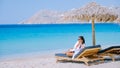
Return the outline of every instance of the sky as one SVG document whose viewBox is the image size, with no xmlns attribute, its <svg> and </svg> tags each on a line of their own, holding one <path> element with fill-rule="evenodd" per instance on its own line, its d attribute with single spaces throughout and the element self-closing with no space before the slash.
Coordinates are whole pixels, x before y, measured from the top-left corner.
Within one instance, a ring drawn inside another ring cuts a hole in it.
<svg viewBox="0 0 120 68">
<path fill-rule="evenodd" d="M 84 5 L 90 2 L 97 2 L 97 3 L 102 5 L 104 6 L 108 6 L 112 7 L 113 6 L 120 7 L 120 0 L 0 0 L 0 24 L 16 24 L 31 17 L 33 15 L 39 11 L 45 9 L 53 10 L 64 11 L 69 10 L 73 8 L 79 8 Z"/>
</svg>

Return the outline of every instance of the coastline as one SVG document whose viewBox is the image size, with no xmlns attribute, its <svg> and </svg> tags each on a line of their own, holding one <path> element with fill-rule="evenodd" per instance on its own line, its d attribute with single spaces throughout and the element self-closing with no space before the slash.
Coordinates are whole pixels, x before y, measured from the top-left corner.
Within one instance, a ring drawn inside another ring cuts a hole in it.
<svg viewBox="0 0 120 68">
<path fill-rule="evenodd" d="M 2 56 L 1 54 L 0 59 L 0 61 L 12 60 L 17 59 L 32 58 L 39 57 L 48 55 L 53 57 L 54 55 L 55 57 L 55 53 L 62 53 L 66 52 L 69 48 L 65 49 L 67 48 L 63 49 L 61 49 L 51 50 L 42 51 L 36 52 L 31 52 L 23 53 L 15 54 L 17 53 L 13 54 L 4 55 Z M 120 44 L 116 44 L 112 45 L 104 45 L 106 46 L 101 45 L 101 49 L 103 49 L 107 48 L 111 46 L 118 46 Z"/>
<path fill-rule="evenodd" d="M 22 24 L 0 24 L 0 26 L 9 26 L 16 25 L 14 26 L 27 25 L 74 25 L 81 24 L 79 25 L 86 24 L 93 24 L 91 23 L 76 23 L 72 22 L 74 23 L 38 23 L 26 24 L 28 23 Z M 114 22 L 104 23 L 98 22 L 94 24 L 115 24 L 120 25 L 120 23 L 112 23 Z"/>
<path fill-rule="evenodd" d="M 55 53 L 64 53 L 70 48 L 66 49 L 62 49 L 50 50 L 43 51 L 35 52 L 22 53 L 16 54 L 12 54 L 11 56 L 11 54 L 0 56 L 0 61 L 5 61 L 19 59 L 32 58 L 34 58 L 44 56 L 50 56 L 54 57 L 55 55 Z M 108 45 L 102 46 L 101 44 L 101 49 L 103 49 L 107 48 L 111 46 L 117 46 L 119 44 L 114 44 L 116 45 Z"/>
<path fill-rule="evenodd" d="M 0 64 L 1 68 L 81 68 L 79 67 L 84 68 L 89 68 L 87 67 L 92 68 L 102 68 L 100 67 L 104 68 L 108 68 L 106 67 L 113 68 L 120 68 L 120 64 L 119 66 L 120 61 L 119 60 L 114 62 L 110 60 L 107 60 L 103 63 L 97 64 L 93 64 L 93 62 L 91 66 L 87 66 L 83 63 L 78 63 L 68 62 L 64 63 L 60 62 L 56 63 L 56 59 L 54 55 L 54 53 L 55 53 L 57 52 L 55 51 L 51 53 L 48 53 L 50 52 L 36 56 L 33 56 L 35 55 L 25 57 L 21 56 L 23 58 L 18 58 L 14 59 L 4 60 L 0 61 Z M 63 52 L 62 49 L 61 52 Z M 56 51 L 58 52 L 59 52 L 61 51 Z"/>
<path fill-rule="evenodd" d="M 18 54 L 14 54 L 10 55 L 11 54 L 7 55 L 0 56 L 0 61 L 5 61 L 19 59 L 32 58 L 48 55 L 51 56 L 54 56 L 55 53 L 65 52 L 67 49 L 58 49 L 56 50 L 50 50 L 37 52 L 23 53 Z"/>
<path fill-rule="evenodd" d="M 47 23 L 49 22 L 44 23 L 40 22 L 42 23 L 16 23 L 21 25 L 22 24 L 28 25 L 26 24 L 31 25 L 37 24 L 35 25 L 44 24 L 93 24 L 90 22 L 86 22 L 82 21 L 84 22 L 57 22 L 53 23 L 55 22 Z M 120 22 L 95 22 L 95 24 L 120 24 Z"/>
</svg>

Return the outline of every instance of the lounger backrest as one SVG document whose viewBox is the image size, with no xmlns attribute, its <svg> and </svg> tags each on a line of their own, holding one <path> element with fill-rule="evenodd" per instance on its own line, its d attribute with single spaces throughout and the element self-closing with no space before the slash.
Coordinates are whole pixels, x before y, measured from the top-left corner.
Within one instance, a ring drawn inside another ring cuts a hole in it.
<svg viewBox="0 0 120 68">
<path fill-rule="evenodd" d="M 120 51 L 120 45 L 118 46 L 111 46 L 105 49 L 99 51 L 98 53 L 111 53 L 116 51 Z"/>
<path fill-rule="evenodd" d="M 80 51 L 76 56 L 75 54 L 75 58 L 79 58 L 88 56 L 93 55 L 98 53 L 98 52 L 101 48 L 101 46 L 99 45 L 95 45 L 97 46 L 90 46 L 86 47 Z"/>
</svg>

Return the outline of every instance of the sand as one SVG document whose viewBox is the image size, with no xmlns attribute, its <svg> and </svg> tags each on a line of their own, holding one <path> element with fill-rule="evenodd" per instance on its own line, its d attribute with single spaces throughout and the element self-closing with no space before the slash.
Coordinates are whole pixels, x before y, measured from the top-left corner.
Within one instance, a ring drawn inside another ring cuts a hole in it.
<svg viewBox="0 0 120 68">
<path fill-rule="evenodd" d="M 66 62 L 64 63 L 60 62 L 56 63 L 56 59 L 54 55 L 55 54 L 45 54 L 47 55 L 43 54 L 45 55 L 41 55 L 33 57 L 29 56 L 30 57 L 18 58 L 4 60 L 0 60 L 0 68 L 120 68 L 120 60 L 114 62 L 110 61 L 112 60 L 106 61 L 103 63 L 96 64 L 92 63 L 90 66 L 86 66 L 84 63 L 80 63 Z"/>
</svg>

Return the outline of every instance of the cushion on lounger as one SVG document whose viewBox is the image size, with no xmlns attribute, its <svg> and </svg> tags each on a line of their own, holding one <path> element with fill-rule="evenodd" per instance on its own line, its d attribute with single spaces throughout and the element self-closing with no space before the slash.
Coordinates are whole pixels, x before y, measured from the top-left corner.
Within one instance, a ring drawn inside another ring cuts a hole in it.
<svg viewBox="0 0 120 68">
<path fill-rule="evenodd" d="M 67 57 L 66 54 L 60 53 L 56 53 L 55 56 L 63 57 Z"/>
<path fill-rule="evenodd" d="M 109 47 L 99 51 L 98 53 L 103 53 L 114 48 L 120 48 L 120 46 L 113 46 Z"/>
</svg>

